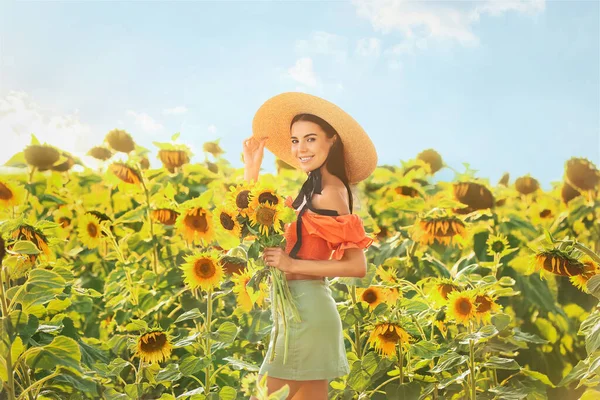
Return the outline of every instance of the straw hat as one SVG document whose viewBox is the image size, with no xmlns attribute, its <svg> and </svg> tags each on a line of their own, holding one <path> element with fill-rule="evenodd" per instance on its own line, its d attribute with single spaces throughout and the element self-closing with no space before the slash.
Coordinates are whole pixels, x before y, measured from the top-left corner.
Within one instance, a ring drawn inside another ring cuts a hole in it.
<svg viewBox="0 0 600 400">
<path fill-rule="evenodd" d="M 283 161 L 299 169 L 300 161 L 291 155 L 290 125 L 292 120 L 296 115 L 305 113 L 315 115 L 325 120 L 337 131 L 343 144 L 347 175 L 350 184 L 354 184 L 367 178 L 375 170 L 377 163 L 377 154 L 374 146 L 370 138 L 358 122 L 336 105 L 321 98 L 309 94 L 298 92 L 286 92 L 273 97 L 266 101 L 257 111 L 253 120 L 253 136 L 259 139 L 265 136 L 270 136 L 265 144 L 266 148 Z"/>
</svg>

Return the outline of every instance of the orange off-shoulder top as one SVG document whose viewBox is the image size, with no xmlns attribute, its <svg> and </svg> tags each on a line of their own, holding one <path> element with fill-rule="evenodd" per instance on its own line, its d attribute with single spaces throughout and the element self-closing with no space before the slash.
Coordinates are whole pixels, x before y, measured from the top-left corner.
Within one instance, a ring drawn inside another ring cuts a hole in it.
<svg viewBox="0 0 600 400">
<path fill-rule="evenodd" d="M 354 248 L 366 249 L 375 241 L 366 234 L 361 218 L 357 214 L 340 215 L 334 210 L 328 210 L 312 209 L 319 212 L 308 210 L 302 215 L 302 244 L 297 255 L 300 259 L 309 260 L 340 260 L 343 256 L 345 249 Z M 285 253 L 289 255 L 297 240 L 296 226 L 297 221 L 285 225 L 284 235 L 286 239 Z M 292 208 L 292 199 L 289 195 L 284 204 Z M 317 213 L 322 211 L 326 212 L 326 214 Z M 296 214 L 300 213 L 296 209 Z"/>
</svg>

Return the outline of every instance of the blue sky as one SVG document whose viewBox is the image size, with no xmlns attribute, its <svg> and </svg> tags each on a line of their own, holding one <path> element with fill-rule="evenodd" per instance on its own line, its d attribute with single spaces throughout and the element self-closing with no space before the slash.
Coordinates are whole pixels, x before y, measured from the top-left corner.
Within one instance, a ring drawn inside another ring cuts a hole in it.
<svg viewBox="0 0 600 400">
<path fill-rule="evenodd" d="M 251 135 L 252 116 L 264 101 L 280 92 L 300 90 L 328 99 L 352 114 L 369 133 L 379 153 L 379 164 L 399 165 L 427 148 L 435 148 L 449 165 L 462 171 L 464 161 L 494 185 L 505 171 L 511 172 L 511 180 L 528 173 L 540 180 L 544 189 L 562 179 L 565 161 L 572 156 L 586 157 L 600 167 L 600 106 L 599 3 L 594 1 L 494 1 L 466 2 L 435 1 L 271 2 L 5 2 L 0 3 L 0 134 L 5 143 L 0 150 L 0 163 L 27 145 L 31 131 L 46 142 L 80 154 L 101 142 L 108 131 L 116 127 L 128 130 L 140 144 L 155 151 L 152 141 L 168 141 L 173 133 L 181 132 L 180 141 L 189 144 L 196 154 L 192 161 L 203 161 L 202 142 L 219 138 L 231 164 L 240 168 L 241 140 Z M 267 151 L 263 165 L 266 172 L 274 172 L 274 157 Z M 454 173 L 449 170 L 438 172 L 438 179 L 451 180 Z M 153 154 L 152 165 L 161 165 Z"/>
</svg>

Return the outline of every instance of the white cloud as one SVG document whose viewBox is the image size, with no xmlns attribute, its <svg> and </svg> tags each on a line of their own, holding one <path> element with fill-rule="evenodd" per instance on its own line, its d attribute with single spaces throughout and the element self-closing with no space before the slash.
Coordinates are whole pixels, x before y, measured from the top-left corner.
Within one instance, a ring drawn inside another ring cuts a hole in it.
<svg viewBox="0 0 600 400">
<path fill-rule="evenodd" d="M 376 38 L 360 38 L 357 43 L 356 53 L 361 56 L 370 57 L 379 57 L 381 50 L 381 41 Z"/>
<path fill-rule="evenodd" d="M 317 78 L 314 72 L 313 67 L 313 60 L 309 57 L 304 57 L 297 60 L 295 65 L 287 70 L 287 75 L 297 82 L 313 88 L 317 86 Z"/>
<path fill-rule="evenodd" d="M 179 106 L 172 108 L 163 110 L 163 114 L 170 115 L 174 115 L 183 114 L 187 112 L 189 110 L 184 106 Z"/>
<path fill-rule="evenodd" d="M 422 38 L 412 38 L 403 40 L 403 41 L 385 50 L 385 54 L 390 55 L 399 56 L 405 54 L 413 55 L 416 50 L 423 50 L 427 48 L 427 41 Z"/>
<path fill-rule="evenodd" d="M 322 31 L 317 31 L 312 33 L 311 37 L 307 40 L 296 40 L 296 51 L 302 55 L 311 54 L 331 55 L 338 61 L 345 62 L 347 57 L 347 41 L 345 37 L 338 35 Z"/>
<path fill-rule="evenodd" d="M 0 130 L 4 140 L 0 150 L 0 164 L 4 164 L 15 154 L 23 150 L 31 141 L 31 133 L 35 134 L 41 143 L 48 143 L 81 158 L 89 166 L 89 160 L 94 158 L 84 156 L 91 147 L 101 144 L 103 136 L 99 139 L 98 132 L 93 132 L 91 126 L 80 121 L 77 110 L 72 114 L 61 115 L 54 110 L 44 108 L 34 102 L 28 94 L 24 92 L 11 91 L 4 97 L 0 99 Z"/>
<path fill-rule="evenodd" d="M 163 129 L 163 126 L 146 113 L 138 113 L 134 111 L 130 110 L 126 113 L 131 116 L 135 118 L 135 124 L 140 127 L 143 131 L 148 132 L 155 132 L 159 130 Z"/>
<path fill-rule="evenodd" d="M 358 16 L 369 20 L 376 31 L 386 34 L 395 31 L 399 31 L 408 39 L 418 38 L 433 39 L 447 39 L 456 41 L 463 45 L 477 45 L 480 41 L 472 31 L 471 27 L 474 22 L 479 21 L 480 15 L 487 14 L 494 16 L 498 16 L 508 11 L 514 11 L 525 14 L 534 15 L 544 10 L 545 4 L 544 0 L 494 0 L 450 3 L 440 2 L 420 2 L 405 0 L 353 0 Z"/>
</svg>

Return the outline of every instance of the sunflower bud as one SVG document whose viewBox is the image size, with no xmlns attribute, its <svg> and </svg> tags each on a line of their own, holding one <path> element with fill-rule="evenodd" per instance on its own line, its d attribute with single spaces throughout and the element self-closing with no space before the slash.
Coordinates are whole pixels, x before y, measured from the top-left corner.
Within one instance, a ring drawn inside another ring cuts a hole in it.
<svg viewBox="0 0 600 400">
<path fill-rule="evenodd" d="M 142 179 L 142 178 L 138 171 L 131 167 L 126 164 L 118 162 L 115 162 L 109 166 L 110 171 L 115 175 L 122 181 L 129 184 L 140 184 Z"/>
<path fill-rule="evenodd" d="M 563 185 L 561 191 L 561 198 L 564 204 L 567 204 L 572 200 L 577 197 L 581 195 L 580 192 L 568 183 L 563 181 Z"/>
<path fill-rule="evenodd" d="M 508 172 L 507 172 L 503 174 L 503 175 L 498 183 L 498 185 L 502 185 L 506 187 L 508 186 L 509 180 L 509 176 L 510 176 Z"/>
<path fill-rule="evenodd" d="M 47 145 L 31 145 L 24 149 L 24 155 L 27 163 L 32 166 L 40 170 L 46 170 L 52 167 L 54 163 L 58 161 L 60 157 L 59 151 L 55 148 L 51 146 Z"/>
<path fill-rule="evenodd" d="M 538 190 L 540 186 L 538 181 L 534 177 L 525 176 L 524 177 L 520 177 L 516 179 L 515 184 L 516 190 L 523 195 L 527 195 L 533 193 Z"/>
<path fill-rule="evenodd" d="M 140 160 L 140 167 L 145 170 L 149 169 L 150 165 L 148 158 L 144 157 Z"/>
<path fill-rule="evenodd" d="M 112 152 L 108 149 L 104 147 L 100 146 L 96 146 L 89 150 L 87 154 L 99 160 L 104 161 L 110 159 L 112 156 Z"/>
<path fill-rule="evenodd" d="M 433 149 L 427 149 L 418 154 L 417 159 L 421 160 L 429 164 L 431 170 L 431 174 L 435 174 L 438 171 L 443 167 L 443 161 L 441 156 L 438 152 Z"/>
<path fill-rule="evenodd" d="M 205 142 L 203 145 L 203 151 L 210 153 L 214 156 L 217 157 L 224 152 L 219 145 L 218 142 Z"/>
<path fill-rule="evenodd" d="M 107 141 L 111 148 L 117 151 L 128 153 L 134 150 L 135 144 L 130 134 L 123 130 L 117 129 L 113 129 L 106 135 L 105 140 Z"/>
<path fill-rule="evenodd" d="M 490 190 L 483 185 L 473 182 L 461 182 L 453 184 L 453 190 L 455 199 L 466 205 L 473 210 L 482 210 L 494 207 L 494 198 Z"/>
<path fill-rule="evenodd" d="M 161 149 L 158 153 L 158 157 L 162 162 L 164 167 L 171 172 L 174 172 L 175 168 L 178 168 L 190 162 L 189 157 L 185 151 L 181 150 L 167 150 Z"/>
<path fill-rule="evenodd" d="M 69 170 L 74 166 L 75 162 L 75 160 L 67 153 L 63 152 L 62 155 L 68 158 L 67 159 L 67 160 L 57 165 L 52 166 L 51 169 L 54 171 L 61 172 L 65 172 Z"/>
</svg>

